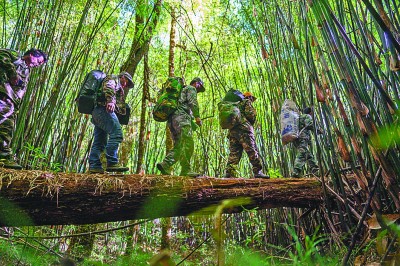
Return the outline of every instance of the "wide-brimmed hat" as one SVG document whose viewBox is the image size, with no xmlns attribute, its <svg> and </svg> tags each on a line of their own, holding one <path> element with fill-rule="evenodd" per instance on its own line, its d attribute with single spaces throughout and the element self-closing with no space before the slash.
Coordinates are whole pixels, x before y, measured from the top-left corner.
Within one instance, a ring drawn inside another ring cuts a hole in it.
<svg viewBox="0 0 400 266">
<path fill-rule="evenodd" d="M 126 78 L 128 82 L 127 86 L 128 88 L 132 88 L 134 87 L 134 83 L 132 79 L 132 77 L 128 72 L 124 71 L 125 72 L 121 72 L 119 76 L 121 77 L 125 77 Z"/>
</svg>

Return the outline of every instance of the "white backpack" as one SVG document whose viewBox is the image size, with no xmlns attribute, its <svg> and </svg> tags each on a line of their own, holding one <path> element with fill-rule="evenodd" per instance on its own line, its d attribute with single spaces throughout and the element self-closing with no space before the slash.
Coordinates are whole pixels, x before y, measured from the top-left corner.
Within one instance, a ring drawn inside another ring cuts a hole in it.
<svg viewBox="0 0 400 266">
<path fill-rule="evenodd" d="M 298 108 L 295 103 L 292 100 L 286 99 L 283 104 L 281 110 L 280 118 L 281 132 L 281 139 L 284 146 L 288 143 L 292 142 L 298 138 L 299 132 L 299 112 Z"/>
</svg>

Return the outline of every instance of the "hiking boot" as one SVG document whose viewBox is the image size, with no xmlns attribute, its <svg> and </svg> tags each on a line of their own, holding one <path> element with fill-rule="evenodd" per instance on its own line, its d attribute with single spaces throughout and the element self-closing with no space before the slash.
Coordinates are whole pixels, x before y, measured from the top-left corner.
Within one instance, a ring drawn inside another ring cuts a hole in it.
<svg viewBox="0 0 400 266">
<path fill-rule="evenodd" d="M 224 178 L 236 178 L 234 176 L 229 173 L 225 173 L 223 177 Z"/>
<path fill-rule="evenodd" d="M 300 178 L 301 176 L 299 173 L 295 172 L 293 172 L 291 176 L 294 178 Z"/>
<path fill-rule="evenodd" d="M 261 171 L 256 172 L 258 173 L 254 173 L 254 178 L 257 178 L 268 179 L 271 177 L 267 174 L 265 174 Z"/>
<path fill-rule="evenodd" d="M 22 170 L 23 168 L 23 167 L 14 161 L 10 159 L 0 159 L 0 166 L 4 167 L 5 168 L 18 170 Z"/>
<path fill-rule="evenodd" d="M 162 163 L 157 163 L 156 165 L 157 169 L 162 173 L 160 174 L 166 175 L 170 175 L 170 171 L 171 172 L 169 168 L 168 168 Z"/>
<path fill-rule="evenodd" d="M 93 169 L 89 169 L 89 174 L 104 174 L 104 169 L 100 168 L 91 168 Z"/>
<path fill-rule="evenodd" d="M 116 164 L 108 165 L 106 169 L 107 172 L 124 172 L 129 171 L 129 168 L 121 165 L 117 163 Z"/>
<path fill-rule="evenodd" d="M 319 174 L 319 168 L 317 167 L 312 169 L 311 170 L 312 175 L 314 175 L 318 176 Z"/>
</svg>

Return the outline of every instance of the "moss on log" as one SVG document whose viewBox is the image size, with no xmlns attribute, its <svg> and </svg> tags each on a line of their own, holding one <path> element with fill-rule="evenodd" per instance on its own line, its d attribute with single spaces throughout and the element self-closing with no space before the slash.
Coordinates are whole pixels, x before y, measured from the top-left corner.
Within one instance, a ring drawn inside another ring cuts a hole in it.
<svg viewBox="0 0 400 266">
<path fill-rule="evenodd" d="M 234 178 L 227 179 L 207 177 L 195 178 L 176 176 L 148 175 L 94 175 L 70 173 L 54 173 L 38 171 L 19 171 L 4 169 L 0 169 L 0 226 L 42 225 L 83 224 L 88 224 L 146 218 L 153 218 L 175 216 L 183 216 L 193 214 L 212 214 L 224 200 L 230 200 L 229 204 L 225 204 L 224 212 L 236 212 L 257 207 L 261 209 L 283 207 L 296 207 L 300 208 L 315 207 L 322 203 L 322 192 L 320 183 L 316 180 L 311 178 L 291 179 L 274 179 L 266 180 L 262 179 Z"/>
</svg>

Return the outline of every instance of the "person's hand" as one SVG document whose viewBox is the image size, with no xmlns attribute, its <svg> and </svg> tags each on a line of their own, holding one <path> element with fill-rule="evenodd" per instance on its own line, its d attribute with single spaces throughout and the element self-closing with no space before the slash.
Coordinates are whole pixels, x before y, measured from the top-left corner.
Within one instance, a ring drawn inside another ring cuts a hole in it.
<svg viewBox="0 0 400 266">
<path fill-rule="evenodd" d="M 198 126 L 201 126 L 202 124 L 202 122 L 200 118 L 198 116 L 197 118 L 196 116 L 195 121 Z"/>
<path fill-rule="evenodd" d="M 13 77 L 15 78 L 10 78 L 9 83 L 13 86 L 19 85 L 18 84 L 20 80 L 19 81 L 18 77 Z"/>
<path fill-rule="evenodd" d="M 110 113 L 114 112 L 115 108 L 115 104 L 111 102 L 110 102 L 106 104 L 106 111 Z"/>
</svg>

